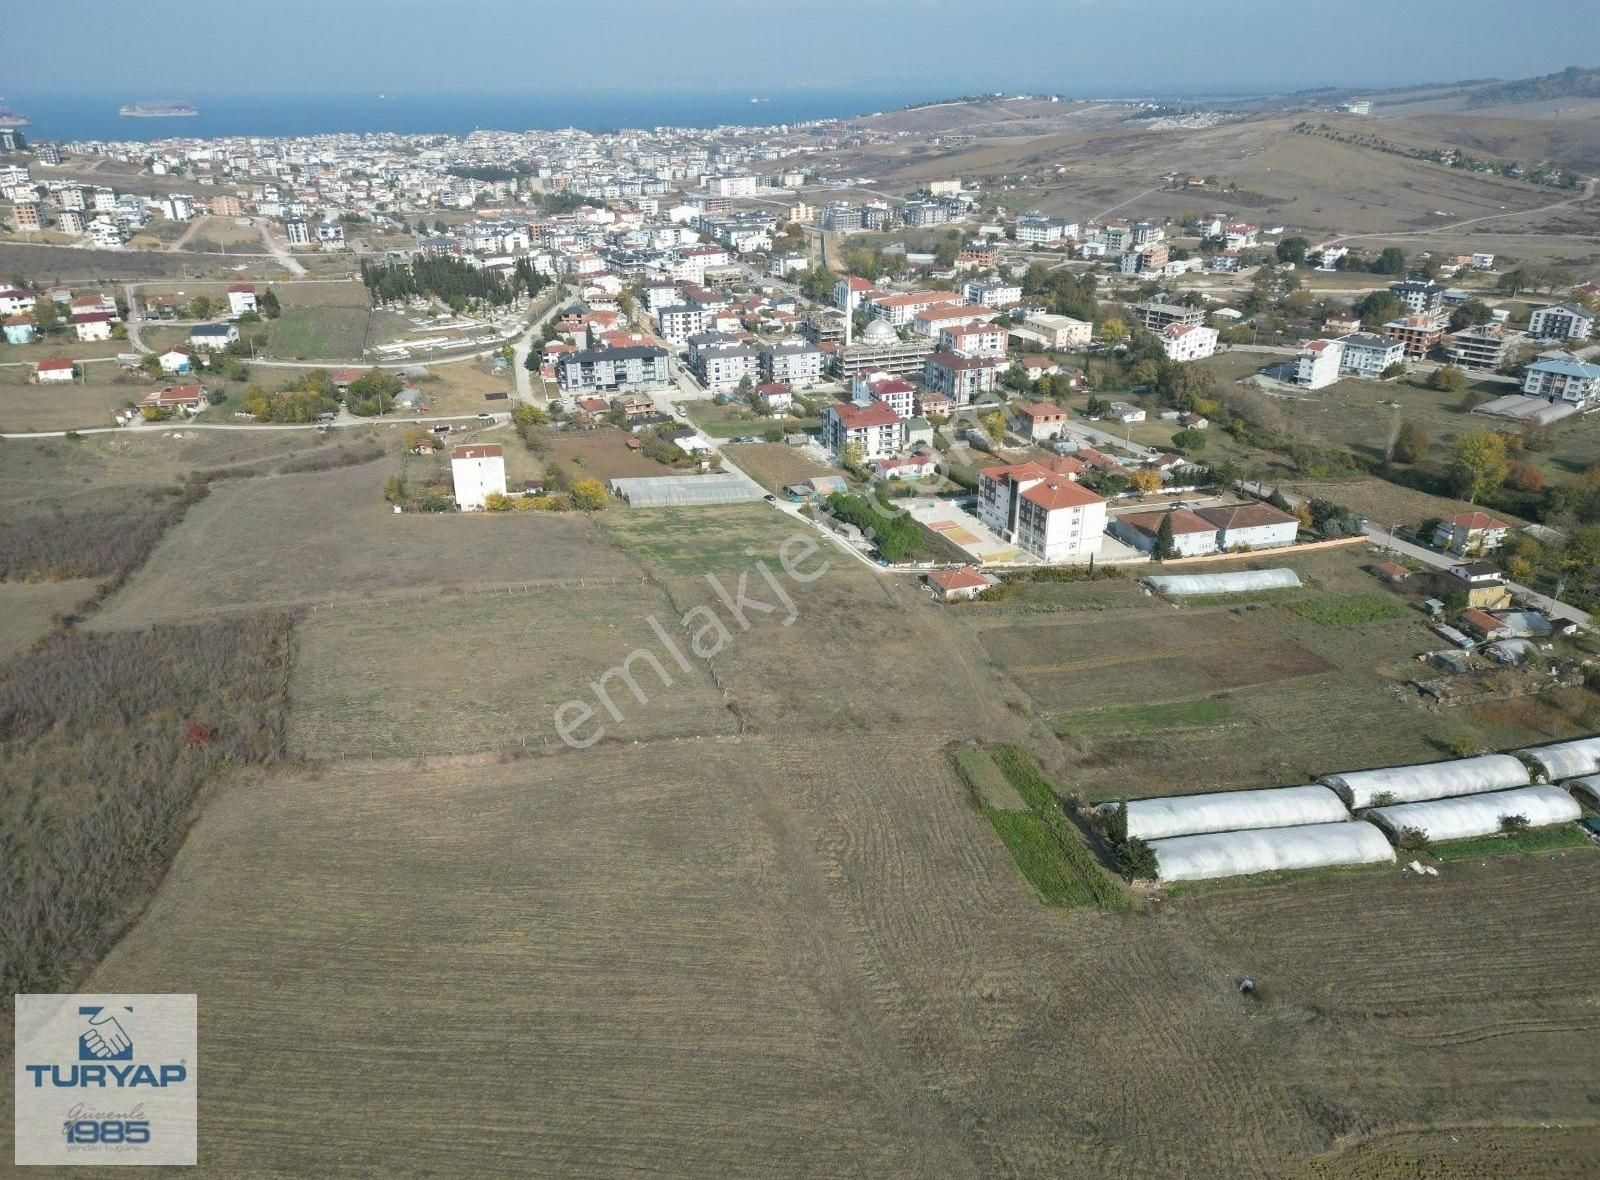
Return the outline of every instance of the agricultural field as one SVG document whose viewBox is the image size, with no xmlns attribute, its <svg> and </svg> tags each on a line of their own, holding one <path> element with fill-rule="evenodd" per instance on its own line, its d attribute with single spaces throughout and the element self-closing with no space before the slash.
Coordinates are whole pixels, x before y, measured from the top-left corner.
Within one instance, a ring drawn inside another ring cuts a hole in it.
<svg viewBox="0 0 1600 1180">
<path fill-rule="evenodd" d="M 694 578 L 704 573 L 736 573 L 750 569 L 758 557 L 772 557 L 781 541 L 799 531 L 815 536 L 814 530 L 763 506 L 733 505 L 701 508 L 668 508 L 636 509 L 614 506 L 595 519 L 613 546 L 659 578 Z"/>
<path fill-rule="evenodd" d="M 90 366 L 91 380 L 71 383 L 38 385 L 10 379 L 21 370 L 0 370 L 0 429 L 15 432 L 47 431 L 86 427 L 105 427 L 114 425 L 113 413 L 131 404 L 158 386 L 156 382 L 130 378 L 104 379 L 119 371 L 112 365 Z"/>
<path fill-rule="evenodd" d="M 302 624 L 292 695 L 295 703 L 290 750 L 307 758 L 397 757 L 488 752 L 520 745 L 539 749 L 557 744 L 554 713 L 565 700 L 593 697 L 590 685 L 639 646 L 654 642 L 646 618 L 677 619 L 660 590 L 646 586 L 637 575 L 600 588 L 458 595 L 370 607 L 359 605 L 318 609 Z M 654 700 L 638 708 L 620 679 L 610 682 L 625 719 L 607 725 L 607 732 L 624 741 L 715 735 L 738 729 L 703 667 L 690 676 L 671 666 L 674 684 L 663 690 L 643 664 L 635 670 Z"/>
<path fill-rule="evenodd" d="M 684 409 L 694 425 L 710 438 L 721 439 L 749 436 L 761 438 L 770 431 L 788 431 L 815 430 L 820 426 L 820 418 L 793 419 L 775 418 L 756 413 L 743 404 L 734 403 L 721 405 L 709 400 L 697 399 L 684 403 Z"/>
<path fill-rule="evenodd" d="M 145 566 L 97 618 L 97 626 L 120 627 L 268 604 L 294 605 L 357 600 L 377 602 L 457 588 L 574 584 L 626 575 L 627 562 L 604 545 L 589 520 L 570 514 L 393 514 L 382 498 L 384 464 L 365 464 L 309 474 L 278 475 L 221 484 L 162 543 Z"/>
<path fill-rule="evenodd" d="M 627 448 L 626 441 L 632 436 L 624 429 L 611 427 L 585 431 L 567 431 L 547 432 L 548 449 L 544 456 L 546 466 L 561 464 L 573 478 L 591 477 L 603 481 L 618 477 L 673 475 L 674 469 Z"/>
<path fill-rule="evenodd" d="M 271 356 L 301 360 L 359 361 L 366 347 L 370 312 L 364 308 L 341 307 L 285 307 L 278 319 L 269 322 L 267 350 Z"/>
</svg>

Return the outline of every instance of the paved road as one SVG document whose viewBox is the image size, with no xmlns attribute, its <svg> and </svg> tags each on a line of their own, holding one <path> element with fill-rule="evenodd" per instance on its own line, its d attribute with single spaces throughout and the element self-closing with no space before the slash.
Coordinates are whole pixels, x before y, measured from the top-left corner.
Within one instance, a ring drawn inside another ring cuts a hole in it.
<svg viewBox="0 0 1600 1180">
<path fill-rule="evenodd" d="M 433 425 L 456 421 L 480 422 L 476 415 L 448 415 L 399 418 L 395 417 L 365 418 L 341 412 L 336 420 L 319 423 L 243 423 L 233 424 L 211 423 L 184 423 L 174 420 L 137 424 L 125 427 L 90 427 L 51 431 L 0 433 L 0 438 L 20 440 L 46 438 L 61 438 L 67 435 L 162 433 L 196 431 L 313 431 L 331 428 L 408 424 Z M 509 421 L 509 414 L 492 414 L 494 427 Z"/>
<path fill-rule="evenodd" d="M 514 399 L 532 405 L 535 401 L 532 383 L 532 375 L 526 367 L 526 362 L 538 335 L 546 324 L 567 305 L 569 289 L 563 284 L 551 307 L 537 318 L 517 340 L 513 346 L 512 366 L 514 373 Z"/>
</svg>

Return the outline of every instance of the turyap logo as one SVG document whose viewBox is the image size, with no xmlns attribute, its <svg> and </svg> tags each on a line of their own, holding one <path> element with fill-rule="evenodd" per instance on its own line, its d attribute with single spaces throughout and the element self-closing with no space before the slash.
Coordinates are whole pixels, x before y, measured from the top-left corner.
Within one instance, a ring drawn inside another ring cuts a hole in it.
<svg viewBox="0 0 1600 1180">
<path fill-rule="evenodd" d="M 78 1038 L 78 1057 L 80 1061 L 131 1060 L 133 1055 L 132 1040 L 117 1017 L 101 1006 L 87 1005 L 78 1008 L 79 1015 L 88 1017 L 88 1027 Z M 132 1006 L 123 1006 L 123 1012 L 132 1015 Z"/>
<path fill-rule="evenodd" d="M 17 995 L 14 1089 L 16 1117 L 16 1164 L 116 1163 L 121 1164 L 194 1164 L 197 1156 L 197 1100 L 195 1082 L 197 1007 L 194 995 Z"/>
</svg>

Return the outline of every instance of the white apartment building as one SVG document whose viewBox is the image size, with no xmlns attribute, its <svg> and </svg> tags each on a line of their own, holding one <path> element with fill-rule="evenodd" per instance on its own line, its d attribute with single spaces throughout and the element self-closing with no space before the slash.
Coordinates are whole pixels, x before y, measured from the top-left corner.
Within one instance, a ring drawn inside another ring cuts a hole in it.
<svg viewBox="0 0 1600 1180">
<path fill-rule="evenodd" d="M 1161 340 L 1164 351 L 1168 359 L 1177 362 L 1193 361 L 1210 357 L 1215 353 L 1219 335 L 1216 329 L 1205 325 L 1187 324 L 1170 324 L 1161 330 Z"/>
<path fill-rule="evenodd" d="M 1340 369 L 1341 375 L 1353 375 L 1372 380 L 1379 379 L 1390 366 L 1403 363 L 1405 358 L 1405 346 L 1403 341 L 1365 332 L 1359 332 L 1337 338 L 1342 347 Z"/>
<path fill-rule="evenodd" d="M 1521 390 L 1528 395 L 1581 406 L 1589 405 L 1600 399 L 1600 365 L 1581 361 L 1576 356 L 1556 354 L 1543 357 L 1528 367 Z"/>
<path fill-rule="evenodd" d="M 745 176 L 720 176 L 710 178 L 707 188 L 714 195 L 724 197 L 752 197 L 758 195 L 759 181 L 755 175 Z"/>
<path fill-rule="evenodd" d="M 1046 562 L 1084 562 L 1098 553 L 1106 525 L 1106 501 L 1061 473 L 1052 472 L 1037 462 L 987 468 L 980 473 L 979 518 L 996 534 Z"/>
<path fill-rule="evenodd" d="M 829 406 L 823 413 L 821 435 L 822 443 L 842 462 L 849 447 L 859 448 L 861 459 L 868 461 L 897 454 L 903 444 L 903 424 L 898 414 L 886 403 L 874 400 L 865 405 L 838 403 Z"/>
<path fill-rule="evenodd" d="M 1022 327 L 1041 336 L 1047 347 L 1055 349 L 1074 349 L 1086 347 L 1092 341 L 1093 327 L 1091 323 L 1066 316 L 1045 313 L 1026 317 Z"/>
<path fill-rule="evenodd" d="M 821 349 L 808 341 L 788 340 L 765 346 L 761 351 L 760 362 L 763 377 L 769 382 L 783 382 L 795 387 L 811 386 L 821 380 L 827 357 Z"/>
<path fill-rule="evenodd" d="M 1579 305 L 1572 303 L 1565 303 L 1537 309 L 1530 316 L 1527 336 L 1536 340 L 1588 340 L 1593 333 L 1596 321 L 1595 315 Z"/>
<path fill-rule="evenodd" d="M 1002 309 L 1016 305 L 1022 301 L 1023 292 L 1020 284 L 999 280 L 971 280 L 962 285 L 961 294 L 968 303 Z"/>
<path fill-rule="evenodd" d="M 507 487 L 503 449 L 500 445 L 486 444 L 473 444 L 453 447 L 451 458 L 451 467 L 456 503 L 461 510 L 483 509 L 489 494 L 505 495 Z"/>
<path fill-rule="evenodd" d="M 1302 348 L 1298 354 L 1294 376 L 1294 383 L 1308 389 L 1321 389 L 1335 382 L 1339 379 L 1344 344 L 1337 340 L 1320 339 L 1311 341 Z"/>
</svg>

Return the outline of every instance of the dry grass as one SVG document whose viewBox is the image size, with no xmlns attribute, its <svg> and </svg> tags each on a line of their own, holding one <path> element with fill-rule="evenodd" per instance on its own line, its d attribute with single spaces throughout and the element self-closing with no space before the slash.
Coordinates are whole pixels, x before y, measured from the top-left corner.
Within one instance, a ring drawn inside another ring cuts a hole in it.
<svg viewBox="0 0 1600 1180">
<path fill-rule="evenodd" d="M 586 518 L 545 514 L 394 515 L 380 497 L 386 470 L 371 464 L 306 475 L 275 476 L 220 486 L 156 551 L 149 563 L 96 621 L 100 626 L 135 626 L 217 610 L 344 601 L 381 601 L 433 594 L 439 590 L 569 583 L 627 575 L 627 564 L 604 546 Z"/>
<path fill-rule="evenodd" d="M 781 495 L 786 486 L 803 481 L 815 476 L 840 474 L 839 470 L 814 460 L 805 450 L 782 443 L 758 443 L 728 446 L 725 451 L 730 460 L 770 491 Z"/>
<path fill-rule="evenodd" d="M 31 645 L 49 631 L 56 616 L 70 611 L 93 594 L 97 583 L 90 579 L 72 579 L 63 581 L 19 582 L 0 582 L 0 662 Z"/>
</svg>

